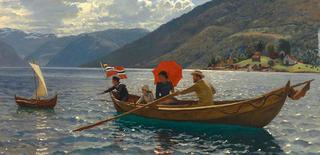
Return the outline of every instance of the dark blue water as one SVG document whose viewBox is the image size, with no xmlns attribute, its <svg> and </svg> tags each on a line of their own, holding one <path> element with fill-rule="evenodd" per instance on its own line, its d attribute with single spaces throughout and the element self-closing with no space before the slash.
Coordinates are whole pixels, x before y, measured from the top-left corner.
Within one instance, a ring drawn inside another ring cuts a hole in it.
<svg viewBox="0 0 320 155">
<path fill-rule="evenodd" d="M 212 125 L 188 123 L 180 123 L 154 120 L 133 116 L 126 117 L 90 130 L 79 133 L 72 133 L 71 130 L 79 126 L 94 122 L 100 119 L 117 114 L 111 103 L 102 100 L 109 100 L 109 96 L 97 96 L 96 93 L 103 91 L 110 81 L 104 80 L 103 73 L 98 69 L 43 69 L 47 82 L 51 96 L 58 92 L 59 98 L 58 104 L 54 110 L 41 110 L 18 108 L 14 101 L 14 95 L 31 96 L 33 92 L 33 80 L 32 71 L 27 68 L 20 69 L 0 68 L 0 154 L 158 154 L 170 153 L 175 154 L 223 154 L 227 153 L 236 154 L 256 153 L 285 154 L 320 154 L 320 74 L 259 73 L 235 72 L 225 72 L 209 71 L 205 72 L 206 77 L 218 90 L 216 100 L 249 98 L 282 86 L 289 80 L 293 82 L 300 82 L 310 79 L 316 79 L 306 97 L 298 101 L 288 100 L 277 118 L 263 129 L 258 129 L 221 125 Z M 139 94 L 140 87 L 144 84 L 148 84 L 154 88 L 151 70 L 129 70 L 128 75 L 129 79 L 124 81 L 128 86 L 130 93 Z M 184 71 L 184 80 L 179 83 L 178 90 L 187 87 L 191 83 L 189 71 Z M 194 98 L 189 95 L 181 98 Z"/>
</svg>

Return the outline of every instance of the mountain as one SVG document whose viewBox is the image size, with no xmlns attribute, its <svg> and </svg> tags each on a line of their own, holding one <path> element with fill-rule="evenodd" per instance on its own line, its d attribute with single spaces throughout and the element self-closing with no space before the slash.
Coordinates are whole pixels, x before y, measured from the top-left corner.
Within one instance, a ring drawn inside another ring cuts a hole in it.
<svg viewBox="0 0 320 155">
<path fill-rule="evenodd" d="M 144 29 L 111 29 L 103 31 L 82 34 L 73 38 L 68 44 L 49 61 L 47 66 L 71 67 L 75 67 L 94 60 L 107 54 L 133 41 L 146 35 L 148 31 Z M 58 46 L 61 47 L 63 46 Z M 36 54 L 38 53 L 33 53 Z"/>
<path fill-rule="evenodd" d="M 19 67 L 26 66 L 27 64 L 26 62 L 17 55 L 15 51 L 11 46 L 4 42 L 0 41 L 0 67 Z"/>
<path fill-rule="evenodd" d="M 38 63 L 43 66 L 46 66 L 53 57 L 54 57 L 61 51 L 69 44 L 77 38 L 77 36 L 68 36 L 64 37 L 60 37 L 49 41 L 43 44 L 39 47 L 32 53 L 25 58 L 27 60 L 34 60 Z"/>
<path fill-rule="evenodd" d="M 27 56 L 33 52 L 39 47 L 46 42 L 57 38 L 56 37 L 54 34 L 29 33 L 27 33 L 23 31 L 15 29 L 6 28 L 2 28 L 1 30 L 0 28 L 0 41 L 6 42 L 8 44 L 13 47 L 19 56 L 23 58 Z"/>
<path fill-rule="evenodd" d="M 190 12 L 163 25 L 154 31 L 143 37 L 103 57 L 84 65 L 85 66 L 97 66 L 100 61 L 116 65 L 123 65 L 129 67 L 152 67 L 162 60 L 175 60 L 187 67 L 191 68 L 206 67 L 211 58 L 217 56 L 223 56 L 228 53 L 244 48 L 247 50 L 251 48 L 259 41 L 266 43 L 272 43 L 276 44 L 280 39 L 287 39 L 291 44 L 292 50 L 301 52 L 310 49 L 317 49 L 317 33 L 320 26 L 320 19 L 319 4 L 319 0 L 263 0 L 259 1 L 255 0 L 213 0 L 195 8 Z"/>
</svg>

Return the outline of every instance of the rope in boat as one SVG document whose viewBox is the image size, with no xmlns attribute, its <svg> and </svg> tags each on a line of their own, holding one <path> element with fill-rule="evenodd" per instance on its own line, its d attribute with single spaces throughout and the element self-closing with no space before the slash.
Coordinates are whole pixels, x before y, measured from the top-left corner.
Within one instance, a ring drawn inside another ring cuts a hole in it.
<svg viewBox="0 0 320 155">
<path fill-rule="evenodd" d="M 262 98 L 257 99 L 255 102 L 251 103 L 245 103 L 248 104 L 253 107 L 253 108 L 258 109 L 262 108 L 266 103 L 269 98 L 273 96 L 278 96 L 276 97 L 282 98 L 285 94 L 284 92 L 282 95 L 274 94 L 269 95 Z M 222 110 L 218 108 L 217 110 L 222 113 L 224 114 L 231 115 L 237 114 L 245 104 L 239 104 L 239 108 L 237 108 L 237 110 L 233 112 L 227 112 Z M 262 103 L 257 101 L 259 101 L 263 100 L 262 104 L 257 106 L 256 107 L 255 103 Z"/>
<path fill-rule="evenodd" d="M 255 102 L 251 103 L 245 103 L 248 104 L 256 109 L 259 109 L 263 107 L 266 103 L 269 98 L 273 96 L 277 96 L 278 98 L 282 98 L 288 94 L 285 93 L 280 94 L 282 95 L 276 94 L 271 94 L 267 96 L 265 96 L 262 98 L 257 99 Z M 241 111 L 242 106 L 246 105 L 244 104 L 240 104 L 236 111 L 232 112 L 227 112 L 222 110 L 218 108 L 216 109 L 220 112 L 228 115 L 233 115 L 239 113 L 240 109 Z M 306 81 L 302 83 L 301 83 L 291 86 L 291 88 L 298 87 L 300 86 L 308 83 L 314 81 L 314 79 L 311 80 L 307 81 Z M 257 106 L 256 107 L 255 103 L 262 103 L 259 101 L 263 100 L 262 104 Z"/>
</svg>

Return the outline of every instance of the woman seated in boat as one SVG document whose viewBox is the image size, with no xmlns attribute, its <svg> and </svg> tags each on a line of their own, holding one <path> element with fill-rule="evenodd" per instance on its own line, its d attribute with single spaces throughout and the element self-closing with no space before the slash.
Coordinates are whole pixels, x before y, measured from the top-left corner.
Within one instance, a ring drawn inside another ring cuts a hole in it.
<svg viewBox="0 0 320 155">
<path fill-rule="evenodd" d="M 99 94 L 103 94 L 108 93 L 112 91 L 115 91 L 119 100 L 122 101 L 128 101 L 129 95 L 128 91 L 125 84 L 122 84 L 120 81 L 120 77 L 116 76 L 113 76 L 112 79 L 112 84 L 114 85 L 105 91 Z"/>
<path fill-rule="evenodd" d="M 152 92 L 149 88 L 148 85 L 144 85 L 142 88 L 142 94 L 138 101 L 137 100 L 136 104 L 144 104 L 154 101 L 154 96 Z"/>
<path fill-rule="evenodd" d="M 197 70 L 191 73 L 191 74 L 193 78 L 194 85 L 182 91 L 176 91 L 177 95 L 189 94 L 190 93 L 195 92 L 199 100 L 197 106 L 203 106 L 212 105 L 213 103 L 213 96 L 216 92 L 213 86 L 210 84 L 204 81 L 203 78 L 205 77 L 201 71 Z"/>
<path fill-rule="evenodd" d="M 173 92 L 174 92 L 174 87 L 171 81 L 169 80 L 167 72 L 163 71 L 161 71 L 158 75 L 159 81 L 156 85 L 156 99 L 158 99 L 162 97 L 166 96 Z"/>
<path fill-rule="evenodd" d="M 159 81 L 156 85 L 156 99 L 158 99 L 165 96 L 169 95 L 169 94 L 174 92 L 174 87 L 172 83 L 169 79 L 168 75 L 166 71 L 161 71 L 158 75 Z M 177 100 L 176 98 L 173 98 L 169 99 L 165 100 L 167 101 L 162 102 L 162 104 L 175 104 Z"/>
</svg>

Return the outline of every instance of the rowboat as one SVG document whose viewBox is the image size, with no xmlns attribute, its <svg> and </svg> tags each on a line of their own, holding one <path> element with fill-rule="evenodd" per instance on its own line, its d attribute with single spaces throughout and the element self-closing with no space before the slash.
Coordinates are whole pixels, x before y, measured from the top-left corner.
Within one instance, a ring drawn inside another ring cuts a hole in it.
<svg viewBox="0 0 320 155">
<path fill-rule="evenodd" d="M 33 70 L 34 71 L 35 87 L 36 88 L 35 93 L 31 98 L 20 97 L 16 95 L 15 96 L 15 100 L 18 106 L 22 107 L 41 108 L 53 108 L 56 106 L 58 97 L 56 94 L 54 97 L 50 98 L 43 98 L 48 96 L 48 93 L 44 77 L 43 76 L 42 72 L 39 65 L 34 63 L 29 63 Z"/>
<path fill-rule="evenodd" d="M 251 99 L 228 101 L 215 101 L 213 105 L 205 106 L 197 106 L 197 101 L 181 100 L 178 101 L 179 105 L 170 105 L 160 104 L 152 106 L 148 106 L 141 109 L 132 113 L 132 114 L 148 118 L 164 120 L 177 121 L 198 122 L 216 124 L 221 124 L 245 126 L 259 128 L 261 128 L 267 125 L 277 116 L 284 104 L 288 96 L 294 87 L 300 86 L 308 82 L 301 83 L 294 86 L 290 86 L 290 80 L 284 87 L 276 89 L 265 94 Z M 116 94 L 110 93 L 115 109 L 119 112 L 124 113 L 139 107 L 141 107 L 144 105 L 135 104 L 139 97 L 135 95 L 130 95 L 128 102 L 124 102 L 117 99 Z M 310 80 L 309 85 L 310 87 Z"/>
<path fill-rule="evenodd" d="M 41 108 L 54 108 L 56 106 L 57 102 L 57 96 L 56 94 L 53 98 L 49 99 L 31 99 L 33 98 L 29 99 L 17 96 L 15 96 L 16 103 L 20 106 L 23 107 Z"/>
</svg>

